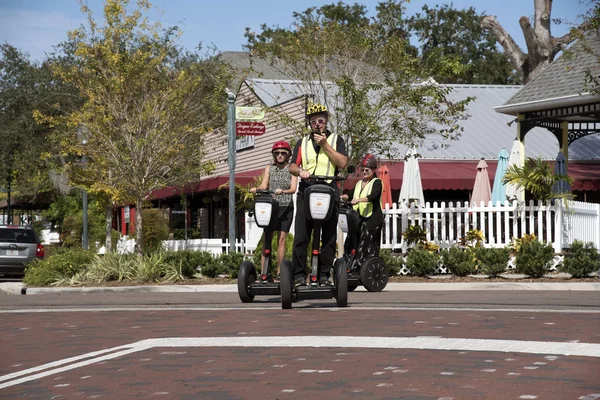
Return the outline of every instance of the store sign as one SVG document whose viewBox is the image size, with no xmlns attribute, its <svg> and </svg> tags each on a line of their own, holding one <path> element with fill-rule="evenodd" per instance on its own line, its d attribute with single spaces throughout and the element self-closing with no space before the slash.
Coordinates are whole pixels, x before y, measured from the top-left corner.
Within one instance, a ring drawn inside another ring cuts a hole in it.
<svg viewBox="0 0 600 400">
<path fill-rule="evenodd" d="M 254 147 L 255 143 L 255 139 L 254 136 L 242 136 L 236 139 L 236 151 L 239 151 L 245 149 Z"/>
<path fill-rule="evenodd" d="M 243 122 L 238 121 L 236 124 L 236 136 L 260 136 L 264 134 L 266 130 L 265 124 L 261 122 L 247 122 L 243 121 Z"/>
<path fill-rule="evenodd" d="M 265 115 L 265 111 L 260 107 L 236 107 L 236 120 L 257 121 L 264 119 Z"/>
</svg>

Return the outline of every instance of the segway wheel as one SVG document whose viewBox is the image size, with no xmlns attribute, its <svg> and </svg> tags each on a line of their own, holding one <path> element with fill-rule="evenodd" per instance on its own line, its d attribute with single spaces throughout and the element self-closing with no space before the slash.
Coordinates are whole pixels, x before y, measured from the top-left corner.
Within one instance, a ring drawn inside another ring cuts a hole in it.
<svg viewBox="0 0 600 400">
<path fill-rule="evenodd" d="M 348 303 L 348 279 L 346 267 L 346 264 L 343 259 L 338 259 L 334 264 L 335 287 L 336 297 L 336 303 L 338 307 L 346 307 Z"/>
<path fill-rule="evenodd" d="M 290 261 L 284 260 L 280 266 L 280 289 L 282 309 L 291 309 L 292 306 L 293 294 L 292 288 L 293 284 L 292 265 Z"/>
<path fill-rule="evenodd" d="M 240 298 L 243 303 L 248 303 L 253 302 L 255 296 L 251 293 L 250 284 L 256 281 L 257 277 L 256 269 L 252 262 L 248 261 L 244 261 L 240 266 L 238 273 L 238 294 Z"/>
<path fill-rule="evenodd" d="M 370 292 L 380 292 L 385 288 L 388 282 L 389 274 L 389 269 L 382 259 L 378 257 L 373 257 L 366 260 L 361 267 L 360 272 L 360 277 L 362 285 Z"/>
</svg>

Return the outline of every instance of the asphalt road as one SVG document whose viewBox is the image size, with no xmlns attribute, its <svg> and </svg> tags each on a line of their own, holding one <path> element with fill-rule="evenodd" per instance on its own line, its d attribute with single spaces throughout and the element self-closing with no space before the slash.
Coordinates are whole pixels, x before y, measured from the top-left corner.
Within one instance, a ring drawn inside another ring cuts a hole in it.
<svg viewBox="0 0 600 400">
<path fill-rule="evenodd" d="M 349 296 L 349 308 L 336 308 L 334 299 L 295 302 L 293 310 L 281 310 L 279 297 L 263 297 L 250 304 L 241 304 L 235 292 L 175 293 L 87 292 L 0 296 L 0 398 L 39 399 L 129 399 L 146 398 L 185 399 L 291 399 L 311 397 L 323 398 L 432 399 L 600 399 L 600 296 L 597 291 L 426 291 L 353 292 Z"/>
</svg>

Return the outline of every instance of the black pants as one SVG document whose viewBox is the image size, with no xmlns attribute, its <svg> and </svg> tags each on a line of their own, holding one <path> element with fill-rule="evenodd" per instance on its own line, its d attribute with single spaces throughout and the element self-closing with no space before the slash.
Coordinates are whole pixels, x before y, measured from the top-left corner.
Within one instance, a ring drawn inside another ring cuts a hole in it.
<svg viewBox="0 0 600 400">
<path fill-rule="evenodd" d="M 369 230 L 367 226 L 368 224 L 366 219 L 361 221 L 361 233 L 358 248 L 358 255 L 357 259 L 360 265 L 368 258 L 372 257 L 379 256 L 380 245 L 381 239 L 381 224 Z"/>
<path fill-rule="evenodd" d="M 307 274 L 307 258 L 309 253 L 308 244 L 314 228 L 314 221 L 305 219 L 305 203 L 304 194 L 298 193 L 296 203 L 296 212 L 293 254 L 292 261 L 294 278 L 301 277 L 306 278 Z M 319 277 L 329 277 L 331 268 L 335 259 L 337 234 L 338 212 L 337 204 L 335 205 L 330 219 L 321 223 L 321 244 L 322 242 L 319 270 Z M 313 238 L 313 240 L 319 240 L 319 238 Z"/>
</svg>

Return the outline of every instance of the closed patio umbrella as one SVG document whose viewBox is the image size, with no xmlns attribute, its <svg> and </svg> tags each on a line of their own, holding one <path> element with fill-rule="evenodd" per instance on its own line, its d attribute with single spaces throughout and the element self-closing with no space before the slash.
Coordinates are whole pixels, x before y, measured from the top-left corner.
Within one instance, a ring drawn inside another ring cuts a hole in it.
<svg viewBox="0 0 600 400">
<path fill-rule="evenodd" d="M 381 203 L 382 209 L 386 209 L 386 204 L 389 204 L 389 208 L 393 208 L 392 207 L 391 182 L 390 181 L 389 168 L 385 165 L 381 165 L 377 171 L 378 177 L 382 180 L 383 188 L 381 198 Z"/>
<path fill-rule="evenodd" d="M 566 161 L 562 152 L 560 150 L 555 161 L 554 174 L 557 175 L 567 175 L 567 170 Z M 552 192 L 557 194 L 566 193 L 570 193 L 571 191 L 570 185 L 565 179 L 561 179 L 552 186 Z"/>
<path fill-rule="evenodd" d="M 515 185 L 507 182 L 506 187 L 506 198 L 510 201 L 516 200 L 520 202 L 524 202 L 525 198 L 523 188 L 519 188 Z M 515 139 L 512 146 L 511 151 L 509 158 L 508 166 L 516 165 L 522 168 L 521 155 L 521 146 L 519 140 Z"/>
<path fill-rule="evenodd" d="M 403 176 L 399 199 L 401 203 L 414 201 L 419 206 L 424 206 L 424 197 L 418 160 L 417 159 L 417 154 L 414 148 L 408 150 L 404 164 Z"/>
<path fill-rule="evenodd" d="M 477 172 L 471 198 L 471 204 L 474 204 L 476 206 L 480 206 L 482 201 L 487 206 L 491 198 L 491 190 L 489 178 L 488 173 L 488 166 L 484 159 L 481 159 L 477 166 Z"/>
<path fill-rule="evenodd" d="M 492 192 L 492 201 L 494 205 L 498 202 L 504 203 L 506 200 L 506 185 L 504 185 L 502 181 L 504 177 L 506 169 L 507 169 L 509 160 L 509 155 L 505 148 L 502 148 L 498 155 L 498 162 L 496 171 L 494 181 Z"/>
</svg>

